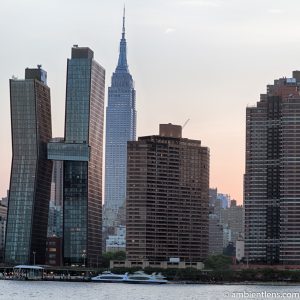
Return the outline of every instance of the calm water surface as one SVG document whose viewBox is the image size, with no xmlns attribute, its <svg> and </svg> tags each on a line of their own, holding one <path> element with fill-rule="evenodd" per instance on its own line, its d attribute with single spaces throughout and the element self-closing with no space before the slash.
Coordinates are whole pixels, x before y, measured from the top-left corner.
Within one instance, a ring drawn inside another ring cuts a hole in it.
<svg viewBox="0 0 300 300">
<path fill-rule="evenodd" d="M 247 285 L 183 285 L 177 284 L 157 285 L 131 285 L 116 283 L 117 284 L 105 283 L 80 283 L 58 282 L 33 282 L 11 281 L 6 281 L 0 280 L 0 299 L 9 300 L 25 300 L 29 299 L 38 300 L 65 300 L 69 299 L 76 300 L 175 300 L 226 299 L 300 299 L 300 290 L 300 286 L 287 286 Z M 252 295 L 249 298 L 247 294 L 236 294 L 234 293 L 278 293 L 278 297 L 264 297 Z M 298 297 L 293 296 L 289 297 L 287 296 L 283 297 L 283 293 L 298 293 Z"/>
</svg>

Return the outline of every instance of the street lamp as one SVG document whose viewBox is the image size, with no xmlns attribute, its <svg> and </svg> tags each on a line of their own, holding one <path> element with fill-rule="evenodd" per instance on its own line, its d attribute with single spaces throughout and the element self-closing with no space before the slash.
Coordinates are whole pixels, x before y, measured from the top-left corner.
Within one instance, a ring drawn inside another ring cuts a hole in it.
<svg viewBox="0 0 300 300">
<path fill-rule="evenodd" d="M 37 252 L 33 251 L 34 264 L 35 266 L 35 257 L 36 253 Z"/>
<path fill-rule="evenodd" d="M 83 265 L 85 268 L 86 264 L 86 259 L 87 255 L 86 254 L 86 250 L 83 250 L 83 255 L 82 253 L 83 261 Z"/>
</svg>

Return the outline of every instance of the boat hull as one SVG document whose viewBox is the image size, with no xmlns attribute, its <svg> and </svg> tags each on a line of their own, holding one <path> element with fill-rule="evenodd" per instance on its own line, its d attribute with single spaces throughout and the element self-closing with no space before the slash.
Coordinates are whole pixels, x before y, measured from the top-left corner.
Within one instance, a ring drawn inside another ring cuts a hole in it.
<svg viewBox="0 0 300 300">
<path fill-rule="evenodd" d="M 91 279 L 92 282 L 96 282 L 107 283 L 121 283 L 124 281 L 121 279 Z"/>
<path fill-rule="evenodd" d="M 169 282 L 165 281 L 160 281 L 144 280 L 123 280 L 123 283 L 134 284 L 155 284 L 153 285 L 158 284 L 166 284 Z"/>
</svg>

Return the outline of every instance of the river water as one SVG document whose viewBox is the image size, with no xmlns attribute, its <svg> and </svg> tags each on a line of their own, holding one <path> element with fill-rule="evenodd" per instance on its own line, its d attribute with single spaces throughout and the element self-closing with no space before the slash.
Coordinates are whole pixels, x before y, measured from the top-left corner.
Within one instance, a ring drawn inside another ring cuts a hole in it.
<svg viewBox="0 0 300 300">
<path fill-rule="evenodd" d="M 84 282 L 80 283 L 70 282 L 51 282 L 37 281 L 33 282 L 23 281 L 10 281 L 0 280 L 0 299 L 9 300 L 25 300 L 29 299 L 38 300 L 101 300 L 200 300 L 205 299 L 209 300 L 218 299 L 222 300 L 231 299 L 300 299 L 300 286 L 282 286 L 260 285 L 230 285 L 192 284 L 143 285 L 134 285 L 118 283 L 100 283 Z"/>
</svg>

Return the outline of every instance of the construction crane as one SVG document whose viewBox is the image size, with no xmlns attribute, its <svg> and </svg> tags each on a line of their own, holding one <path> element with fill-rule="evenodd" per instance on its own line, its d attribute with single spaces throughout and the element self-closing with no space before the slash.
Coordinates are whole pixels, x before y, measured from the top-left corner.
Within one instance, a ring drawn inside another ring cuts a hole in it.
<svg viewBox="0 0 300 300">
<path fill-rule="evenodd" d="M 184 128 L 188 123 L 190 120 L 190 118 L 186 120 L 182 127 L 183 130 Z"/>
</svg>

